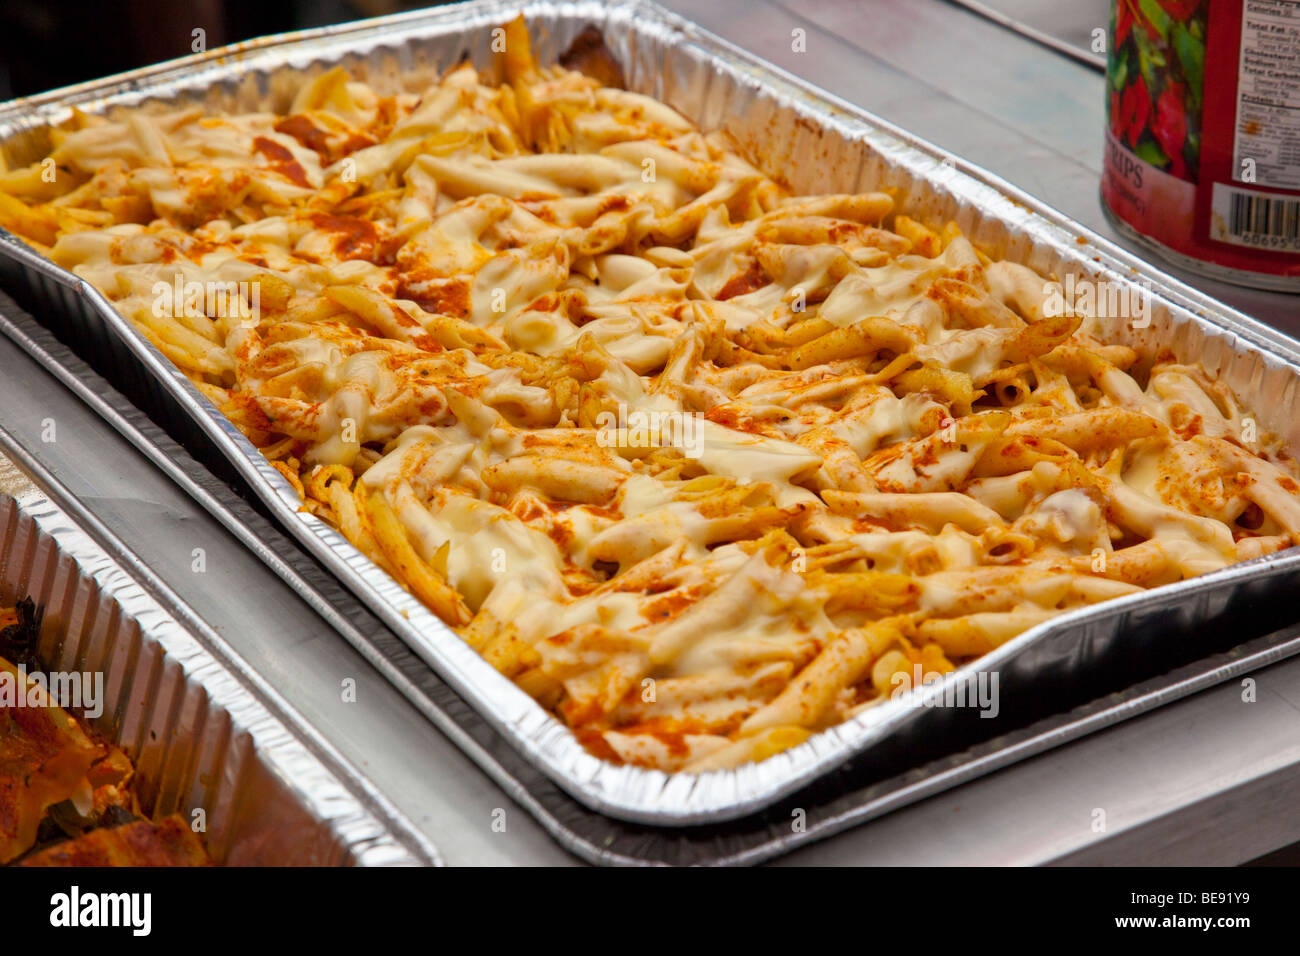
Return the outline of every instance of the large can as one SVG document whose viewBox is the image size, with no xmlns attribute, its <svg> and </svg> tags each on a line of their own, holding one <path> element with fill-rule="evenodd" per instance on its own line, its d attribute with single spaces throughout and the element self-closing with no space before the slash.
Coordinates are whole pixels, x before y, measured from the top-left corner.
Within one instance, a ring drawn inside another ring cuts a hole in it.
<svg viewBox="0 0 1300 956">
<path fill-rule="evenodd" d="M 1103 208 L 1117 230 L 1176 264 L 1200 274 L 1258 288 L 1300 292 L 1300 0 L 1114 0 L 1108 40 L 1106 151 L 1101 188 Z"/>
</svg>

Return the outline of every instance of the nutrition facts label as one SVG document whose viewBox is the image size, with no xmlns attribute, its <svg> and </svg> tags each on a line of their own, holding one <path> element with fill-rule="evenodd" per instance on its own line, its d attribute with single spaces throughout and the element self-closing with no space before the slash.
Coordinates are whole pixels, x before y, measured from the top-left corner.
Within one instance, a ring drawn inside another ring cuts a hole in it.
<svg viewBox="0 0 1300 956">
<path fill-rule="evenodd" d="M 1286 189 L 1300 189 L 1300 0 L 1244 0 L 1233 178 L 1239 181 Z"/>
</svg>

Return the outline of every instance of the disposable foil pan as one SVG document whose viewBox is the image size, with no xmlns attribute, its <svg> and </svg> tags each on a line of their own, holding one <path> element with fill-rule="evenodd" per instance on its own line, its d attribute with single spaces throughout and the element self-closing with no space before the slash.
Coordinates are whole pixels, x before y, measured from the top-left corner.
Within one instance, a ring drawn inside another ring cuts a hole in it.
<svg viewBox="0 0 1300 956">
<path fill-rule="evenodd" d="M 1150 324 L 1141 330 L 1117 318 L 1108 338 L 1150 354 L 1159 349 L 1202 364 L 1256 411 L 1259 425 L 1300 449 L 1300 419 L 1287 414 L 1297 399 L 1300 353 L 1293 341 L 1174 280 L 993 176 L 751 56 L 654 4 L 485 0 L 366 22 L 268 38 L 0 106 L 0 147 L 11 164 L 34 161 L 48 149 L 48 127 L 67 118 L 72 108 L 104 114 L 125 106 L 161 109 L 196 103 L 212 110 L 285 110 L 302 82 L 339 62 L 383 92 L 420 91 L 443 69 L 465 58 L 491 72 L 491 30 L 520 12 L 527 17 L 540 61 L 555 61 L 583 29 L 594 24 L 621 65 L 629 88 L 663 99 L 706 129 L 727 128 L 750 159 L 800 193 L 897 188 L 908 213 L 931 222 L 951 219 L 992 256 L 1026 264 L 1042 273 L 1118 283 L 1151 303 Z M 1152 672 L 1152 665 L 1219 650 L 1290 620 L 1284 596 L 1300 581 L 1300 554 L 1293 550 L 1156 590 L 1072 612 L 1030 630 L 908 700 L 892 700 L 762 763 L 692 776 L 614 765 L 585 752 L 571 732 L 477 655 L 422 605 L 321 520 L 301 512 L 293 489 L 220 412 L 93 289 L 7 235 L 0 235 L 0 273 L 63 340 L 75 343 L 100 370 L 115 369 L 122 387 L 171 432 L 218 446 L 236 475 L 303 546 L 343 581 L 527 758 L 579 801 L 614 817 L 660 825 L 696 824 L 749 814 L 853 761 L 857 766 L 900 750 L 930 753 L 936 740 L 966 741 L 982 723 L 975 708 L 915 706 L 967 686 L 974 695 L 979 672 L 997 672 L 1004 713 L 1029 713 L 1085 682 Z"/>
<path fill-rule="evenodd" d="M 354 597 L 283 533 L 169 435 L 0 291 L 0 334 L 48 370 L 173 480 L 320 613 L 324 619 L 562 845 L 586 861 L 610 865 L 719 865 L 762 862 L 1128 719 L 1300 653 L 1300 624 L 1291 626 L 1153 676 L 1111 693 L 1073 684 L 1073 698 L 1054 698 L 1048 715 L 1019 729 L 998 728 L 998 737 L 959 751 L 957 741 L 945 741 L 949 754 L 921 765 L 914 751 L 898 769 L 885 766 L 874 751 L 872 765 L 857 773 L 828 776 L 742 820 L 691 827 L 656 828 L 618 820 L 580 805 L 513 748 Z M 797 812 L 803 829 L 791 826 Z"/>
<path fill-rule="evenodd" d="M 8 435 L 0 432 L 0 603 L 9 607 L 28 597 L 43 611 L 37 654 L 46 670 L 93 675 L 103 686 L 90 726 L 129 755 L 136 769 L 135 789 L 144 811 L 154 820 L 175 812 L 205 822 L 203 837 L 212 860 L 222 865 L 321 866 L 441 865 L 436 850 L 360 776 L 328 758 L 328 746 L 312 732 L 288 726 L 262 696 L 247 686 L 146 588 L 14 462 L 23 455 Z"/>
</svg>

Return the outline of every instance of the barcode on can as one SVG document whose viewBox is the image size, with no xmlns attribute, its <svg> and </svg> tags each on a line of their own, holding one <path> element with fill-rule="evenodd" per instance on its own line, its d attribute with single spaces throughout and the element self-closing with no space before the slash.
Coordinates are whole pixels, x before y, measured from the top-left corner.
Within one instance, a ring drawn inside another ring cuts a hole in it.
<svg viewBox="0 0 1300 956">
<path fill-rule="evenodd" d="M 1242 190 L 1216 182 L 1213 193 L 1210 237 L 1215 240 L 1241 246 L 1280 251 L 1300 251 L 1300 196 Z"/>
</svg>

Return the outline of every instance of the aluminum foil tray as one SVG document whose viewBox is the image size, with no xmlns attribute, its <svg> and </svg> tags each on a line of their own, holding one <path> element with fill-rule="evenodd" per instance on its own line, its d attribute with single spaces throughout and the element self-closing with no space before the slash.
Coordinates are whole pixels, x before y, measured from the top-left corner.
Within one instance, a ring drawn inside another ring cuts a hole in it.
<svg viewBox="0 0 1300 956">
<path fill-rule="evenodd" d="M 284 110 L 305 80 L 338 62 L 382 91 L 422 90 L 441 70 L 465 57 L 491 70 L 491 29 L 523 11 L 540 61 L 554 61 L 584 28 L 595 25 L 620 63 L 630 88 L 663 99 L 706 129 L 725 127 L 757 165 L 800 192 L 897 188 L 908 213 L 927 221 L 953 220 L 990 255 L 1024 263 L 1042 273 L 1115 282 L 1150 300 L 1152 321 L 1142 330 L 1117 319 L 1109 337 L 1150 354 L 1159 349 L 1201 364 L 1226 383 L 1258 414 L 1260 426 L 1300 449 L 1300 419 L 1288 414 L 1297 399 L 1300 351 L 1290 339 L 1190 289 L 994 177 L 737 49 L 650 2 L 623 4 L 484 1 L 259 40 L 0 106 L 0 149 L 13 164 L 32 162 L 48 151 L 48 127 L 67 118 L 72 108 L 104 114 L 120 107 L 170 108 L 195 102 L 211 110 Z M 477 655 L 409 594 L 322 521 L 299 511 L 295 492 L 233 425 L 93 289 L 0 230 L 0 276 L 58 336 L 72 343 L 182 443 L 217 447 L 225 461 L 218 471 L 246 486 L 299 543 L 343 582 L 531 763 L 589 808 L 630 821 L 673 827 L 736 818 L 756 811 L 838 770 L 958 749 L 977 736 L 993 737 L 999 722 L 981 720 L 973 708 L 925 707 L 892 700 L 762 763 L 695 776 L 616 766 L 585 752 L 571 732 Z M 979 670 L 999 672 L 1003 723 L 1041 713 L 1085 687 L 1126 686 L 1147 675 L 1234 645 L 1294 620 L 1285 596 L 1300 582 L 1300 552 L 1290 550 L 1186 582 L 1069 613 L 1028 631 L 977 662 Z M 978 673 L 969 666 L 926 688 L 921 698 L 949 693 L 957 682 L 974 686 Z"/>
<path fill-rule="evenodd" d="M 30 597 L 43 612 L 38 654 L 46 670 L 102 675 L 102 696 L 91 724 L 100 735 L 125 750 L 136 767 L 136 793 L 150 818 L 204 810 L 206 849 L 217 864 L 244 866 L 440 865 L 438 852 L 357 773 L 330 756 L 328 745 L 311 730 L 291 727 L 277 713 L 278 703 L 249 686 L 176 617 L 170 601 L 157 598 L 34 480 L 32 466 L 14 464 L 25 456 L 8 435 L 0 431 L 0 603 L 9 606 Z"/>
<path fill-rule="evenodd" d="M 606 865 L 726 865 L 762 862 L 1213 686 L 1300 653 L 1300 625 L 1294 625 L 1193 661 L 1197 648 L 1188 648 L 1188 664 L 1170 671 L 1157 671 L 1112 693 L 1076 681 L 1069 694 L 1044 703 L 1048 715 L 1020 728 L 997 721 L 996 736 L 966 748 L 950 736 L 944 740 L 947 756 L 918 765 L 921 757 L 910 751 L 900 766 L 890 766 L 876 749 L 869 766 L 854 764 L 851 772 L 833 773 L 741 820 L 690 827 L 658 828 L 617 820 L 581 805 L 503 739 L 414 653 L 296 544 L 105 380 L 0 291 L 0 334 L 59 380 L 241 541 L 298 594 L 562 845 L 588 862 Z M 214 465 L 226 461 L 215 447 L 207 450 Z M 798 810 L 804 827 L 791 826 Z"/>
</svg>

